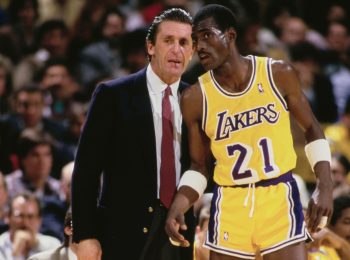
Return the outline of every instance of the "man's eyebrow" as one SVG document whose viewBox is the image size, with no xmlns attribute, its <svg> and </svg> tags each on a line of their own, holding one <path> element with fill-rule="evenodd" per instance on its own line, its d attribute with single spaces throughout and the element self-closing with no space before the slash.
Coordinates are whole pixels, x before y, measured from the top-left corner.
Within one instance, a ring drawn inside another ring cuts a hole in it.
<svg viewBox="0 0 350 260">
<path fill-rule="evenodd" d="M 210 31 L 211 27 L 206 27 L 204 28 L 200 28 L 194 31 L 198 32 L 209 31 Z"/>
</svg>

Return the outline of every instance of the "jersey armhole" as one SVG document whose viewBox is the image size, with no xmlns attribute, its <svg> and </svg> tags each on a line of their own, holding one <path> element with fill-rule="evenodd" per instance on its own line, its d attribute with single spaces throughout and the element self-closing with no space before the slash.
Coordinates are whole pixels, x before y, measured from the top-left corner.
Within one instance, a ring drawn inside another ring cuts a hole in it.
<svg viewBox="0 0 350 260">
<path fill-rule="evenodd" d="M 268 58 L 267 63 L 267 73 L 269 82 L 273 91 L 273 92 L 282 105 L 286 111 L 289 111 L 288 106 L 285 100 L 278 89 L 274 81 L 273 77 L 272 68 L 271 63 L 272 65 L 272 58 Z"/>
<path fill-rule="evenodd" d="M 205 132 L 206 127 L 207 117 L 208 106 L 207 101 L 203 84 L 202 77 L 201 77 L 197 80 L 199 80 L 199 84 L 202 94 L 202 124 L 201 126 L 203 131 Z"/>
</svg>

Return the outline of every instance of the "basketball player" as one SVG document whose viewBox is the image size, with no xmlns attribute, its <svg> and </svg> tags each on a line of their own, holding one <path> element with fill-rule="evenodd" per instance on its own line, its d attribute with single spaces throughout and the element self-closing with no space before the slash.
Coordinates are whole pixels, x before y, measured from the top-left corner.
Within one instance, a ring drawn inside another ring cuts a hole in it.
<svg viewBox="0 0 350 260">
<path fill-rule="evenodd" d="M 205 246 L 211 250 L 209 259 L 254 259 L 258 250 L 265 260 L 281 259 L 307 259 L 305 243 L 309 238 L 309 232 L 313 232 L 325 225 L 332 212 L 332 184 L 330 172 L 330 152 L 328 144 L 301 90 L 295 71 L 286 63 L 268 58 L 252 56 L 242 57 L 236 47 L 237 30 L 235 15 L 228 9 L 219 5 L 206 5 L 195 15 L 193 27 L 193 40 L 201 63 L 207 72 L 199 77 L 198 82 L 183 93 L 181 104 L 183 116 L 189 130 L 191 168 L 182 176 L 175 199 L 168 214 L 166 230 L 171 240 L 180 245 L 185 245 L 187 241 L 180 232 L 186 229 L 183 214 L 203 192 L 209 175 L 208 167 L 211 154 L 217 159 L 213 178 L 216 184 L 214 189 L 208 231 Z M 295 117 L 304 132 L 307 143 L 305 149 L 312 168 L 316 175 L 316 187 L 309 204 L 305 222 L 303 215 L 297 185 L 291 174 L 296 162 L 296 155 L 294 151 L 289 118 L 290 113 Z"/>
</svg>

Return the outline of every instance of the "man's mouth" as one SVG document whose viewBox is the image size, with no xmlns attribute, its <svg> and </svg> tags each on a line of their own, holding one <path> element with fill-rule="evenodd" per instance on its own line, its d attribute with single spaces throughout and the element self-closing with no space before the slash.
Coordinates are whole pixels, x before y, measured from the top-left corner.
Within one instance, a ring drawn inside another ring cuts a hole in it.
<svg viewBox="0 0 350 260">
<path fill-rule="evenodd" d="M 209 58 L 210 55 L 208 53 L 204 52 L 198 52 L 198 56 L 200 60 L 204 60 L 208 58 Z"/>
<path fill-rule="evenodd" d="M 181 61 L 176 59 L 171 59 L 167 61 L 172 64 L 177 65 L 181 64 Z"/>
</svg>

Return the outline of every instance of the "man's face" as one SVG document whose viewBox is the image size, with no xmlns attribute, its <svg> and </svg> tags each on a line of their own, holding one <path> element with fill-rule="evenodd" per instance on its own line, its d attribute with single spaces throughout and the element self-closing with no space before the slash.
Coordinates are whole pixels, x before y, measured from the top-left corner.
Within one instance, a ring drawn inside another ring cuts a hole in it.
<svg viewBox="0 0 350 260">
<path fill-rule="evenodd" d="M 65 66 L 61 65 L 53 65 L 46 70 L 45 74 L 41 83 L 42 83 L 42 87 L 45 89 L 49 89 L 55 98 L 64 98 L 68 95 L 70 94 L 72 85 L 74 82 L 68 70 Z"/>
<path fill-rule="evenodd" d="M 0 212 L 2 208 L 6 205 L 8 197 L 8 193 L 5 186 L 5 180 L 4 176 L 0 173 Z"/>
<path fill-rule="evenodd" d="M 330 166 L 331 166 L 332 179 L 333 181 L 334 186 L 338 186 L 346 183 L 346 175 L 347 173 L 345 168 L 344 167 L 337 159 L 333 158 L 332 158 Z"/>
<path fill-rule="evenodd" d="M 347 208 L 343 210 L 341 216 L 338 220 L 334 226 L 331 226 L 332 231 L 333 231 L 340 236 L 350 242 L 350 208 Z"/>
<path fill-rule="evenodd" d="M 18 230 L 25 230 L 29 231 L 33 234 L 38 233 L 41 223 L 41 219 L 39 215 L 39 209 L 37 204 L 33 201 L 27 201 L 22 197 L 17 197 L 12 203 L 12 212 L 9 218 L 9 222 L 10 232 L 12 235 Z"/>
<path fill-rule="evenodd" d="M 164 21 L 159 26 L 154 45 L 150 42 L 147 42 L 147 46 L 148 54 L 152 56 L 151 63 L 152 68 L 157 75 L 167 84 L 171 84 L 179 80 L 182 74 L 185 70 L 192 56 L 193 52 L 191 33 L 192 31 L 191 25 L 172 21 Z"/>
<path fill-rule="evenodd" d="M 23 118 L 27 127 L 32 127 L 37 125 L 41 120 L 44 107 L 44 100 L 42 95 L 38 92 L 31 93 L 21 92 L 18 96 L 16 102 L 16 111 L 23 116 Z"/>
<path fill-rule="evenodd" d="M 68 45 L 68 37 L 62 30 L 58 29 L 53 29 L 45 34 L 42 39 L 41 46 L 48 51 L 51 55 L 55 57 L 58 56 L 65 55 Z"/>
<path fill-rule="evenodd" d="M 124 26 L 122 18 L 116 14 L 110 14 L 107 18 L 104 26 L 102 30 L 103 30 L 102 33 L 105 38 L 108 39 L 115 37 L 118 37 L 124 33 Z"/>
<path fill-rule="evenodd" d="M 281 40 L 286 44 L 291 46 L 296 44 L 305 40 L 306 34 L 306 27 L 304 23 L 301 19 L 297 18 L 289 18 L 285 23 L 282 30 Z"/>
<path fill-rule="evenodd" d="M 23 168 L 27 178 L 32 181 L 36 181 L 45 179 L 49 176 L 52 166 L 52 157 L 51 146 L 47 144 L 36 145 L 33 149 L 32 148 L 29 152 L 23 159 L 22 162 Z"/>
<path fill-rule="evenodd" d="M 343 52 L 347 50 L 348 46 L 348 33 L 346 27 L 340 24 L 332 24 L 329 26 L 327 38 L 330 49 L 335 50 L 339 52 Z"/>
<path fill-rule="evenodd" d="M 193 34 L 194 46 L 199 58 L 200 62 L 206 70 L 214 69 L 223 64 L 230 50 L 229 47 L 229 43 L 227 39 L 227 35 L 219 29 L 213 18 L 208 18 L 201 21 L 193 27 Z"/>
</svg>

